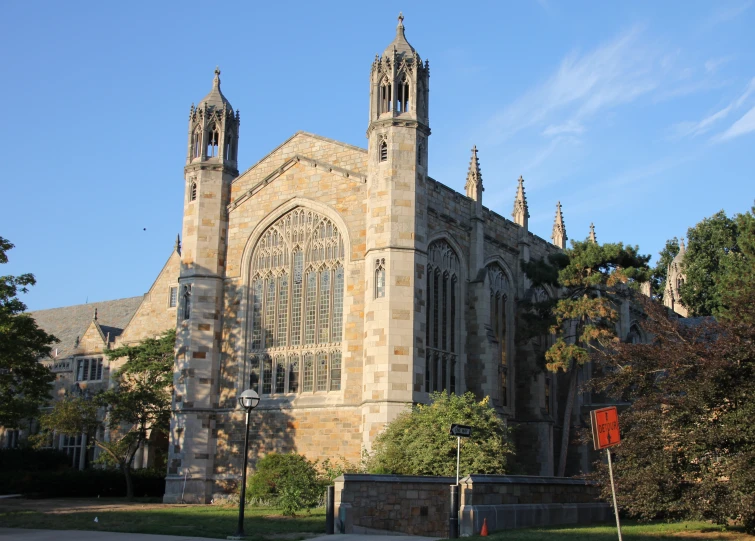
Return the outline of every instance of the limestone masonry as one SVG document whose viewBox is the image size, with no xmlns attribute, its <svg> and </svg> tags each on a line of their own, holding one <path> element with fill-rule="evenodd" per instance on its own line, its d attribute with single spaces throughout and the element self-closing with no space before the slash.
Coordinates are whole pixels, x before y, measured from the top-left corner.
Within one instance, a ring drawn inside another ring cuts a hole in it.
<svg viewBox="0 0 755 541">
<path fill-rule="evenodd" d="M 515 309 L 517 302 L 554 296 L 555 291 L 530 287 L 519 264 L 566 248 L 567 234 L 559 202 L 550 241 L 530 234 L 524 180 L 520 176 L 511 221 L 483 206 L 484 187 L 477 147 L 473 148 L 463 194 L 429 177 L 428 149 L 431 132 L 429 113 L 430 66 L 406 40 L 402 16 L 394 39 L 372 63 L 369 72 L 367 143 L 365 150 L 304 131 L 296 133 L 247 170 L 239 174 L 240 113 L 221 92 L 220 71 L 216 70 L 211 92 L 189 111 L 182 236 L 165 268 L 146 298 L 133 300 L 110 336 L 94 319 L 70 356 L 67 370 L 78 383 L 77 359 L 113 343 L 137 341 L 177 325 L 173 407 L 167 458 L 166 501 L 209 502 L 214 494 L 234 489 L 240 477 L 244 422 L 235 397 L 246 388 L 255 388 L 263 399 L 253 413 L 250 462 L 270 451 L 296 451 L 312 458 L 357 461 L 388 421 L 413 404 L 427 402 L 433 390 L 489 396 L 496 409 L 516 430 L 517 465 L 527 475 L 553 475 L 554 454 L 560 437 L 567 384 L 542 370 L 540 361 L 551 340 L 547 335 L 523 344 L 516 340 Z M 582 448 L 569 457 L 568 474 L 589 469 L 590 452 Z M 579 395 L 571 424 L 579 425 L 592 397 L 587 393 Z M 625 305 L 619 330 L 623 339 L 630 333 L 631 312 Z M 579 378 L 590 376 L 587 366 Z"/>
</svg>

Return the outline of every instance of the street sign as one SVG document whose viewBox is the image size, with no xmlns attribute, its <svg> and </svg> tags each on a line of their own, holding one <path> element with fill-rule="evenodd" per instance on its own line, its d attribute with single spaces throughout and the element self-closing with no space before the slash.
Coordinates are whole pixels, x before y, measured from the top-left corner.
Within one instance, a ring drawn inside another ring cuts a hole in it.
<svg viewBox="0 0 755 541">
<path fill-rule="evenodd" d="M 456 424 L 452 424 L 450 430 L 450 435 L 458 437 L 471 437 L 472 433 L 472 427 L 470 426 Z"/>
<path fill-rule="evenodd" d="M 599 450 L 614 446 L 620 443 L 620 436 L 617 411 L 615 407 L 610 407 L 590 411 L 594 446 L 594 450 Z"/>
</svg>

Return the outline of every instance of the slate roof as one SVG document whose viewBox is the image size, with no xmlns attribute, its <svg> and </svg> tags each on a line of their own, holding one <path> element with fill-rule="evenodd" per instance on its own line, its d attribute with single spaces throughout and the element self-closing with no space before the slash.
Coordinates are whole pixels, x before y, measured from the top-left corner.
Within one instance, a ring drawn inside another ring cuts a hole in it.
<svg viewBox="0 0 755 541">
<path fill-rule="evenodd" d="M 29 312 L 41 328 L 60 339 L 60 343 L 53 345 L 53 353 L 57 347 L 58 353 L 57 358 L 64 358 L 70 356 L 75 350 L 77 338 L 81 339 L 91 322 L 96 308 L 100 326 L 104 333 L 110 332 L 110 338 L 111 342 L 120 334 L 130 321 L 143 300 L 143 296 L 139 296 L 109 301 L 97 302 L 51 309 Z"/>
</svg>

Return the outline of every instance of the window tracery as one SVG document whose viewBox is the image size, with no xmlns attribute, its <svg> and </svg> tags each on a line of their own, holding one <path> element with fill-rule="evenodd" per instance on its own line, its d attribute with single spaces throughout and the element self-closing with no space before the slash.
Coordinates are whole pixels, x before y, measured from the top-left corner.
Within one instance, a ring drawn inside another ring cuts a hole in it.
<svg viewBox="0 0 755 541">
<path fill-rule="evenodd" d="M 457 347 L 459 340 L 457 335 L 460 326 L 455 320 L 460 311 L 458 306 L 460 265 L 458 256 L 448 242 L 442 239 L 431 243 L 428 249 L 427 284 L 426 329 L 425 391 L 429 392 L 446 390 L 456 393 L 456 374 L 458 359 Z"/>
<path fill-rule="evenodd" d="M 311 210 L 299 207 L 281 217 L 263 233 L 252 254 L 250 328 L 251 370 L 263 359 L 261 394 L 337 391 L 341 389 L 341 344 L 343 327 L 344 273 L 344 243 L 340 232 L 331 220 Z"/>
<path fill-rule="evenodd" d="M 497 353 L 500 381 L 499 389 L 500 395 L 500 405 L 505 407 L 509 405 L 509 368 L 507 360 L 508 333 L 507 324 L 507 307 L 510 288 L 508 278 L 501 267 L 496 262 L 487 267 L 490 293 L 490 326 L 497 343 Z"/>
</svg>

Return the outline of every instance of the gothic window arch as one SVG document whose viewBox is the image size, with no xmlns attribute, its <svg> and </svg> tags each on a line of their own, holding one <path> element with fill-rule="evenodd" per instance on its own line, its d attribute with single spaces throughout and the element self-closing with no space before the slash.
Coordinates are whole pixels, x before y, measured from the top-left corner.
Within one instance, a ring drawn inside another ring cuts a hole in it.
<svg viewBox="0 0 755 541">
<path fill-rule="evenodd" d="M 192 158 L 201 158 L 202 142 L 202 131 L 200 127 L 196 127 L 192 135 Z"/>
<path fill-rule="evenodd" d="M 410 111 L 410 79 L 405 71 L 399 76 L 397 90 L 397 104 L 396 109 L 397 113 L 402 113 Z"/>
<path fill-rule="evenodd" d="M 639 327 L 635 322 L 630 327 L 630 329 L 625 342 L 632 344 L 641 344 L 643 341 L 642 337 L 642 333 Z"/>
<path fill-rule="evenodd" d="M 213 125 L 208 134 L 206 154 L 206 158 L 218 157 L 218 149 L 220 142 L 220 134 L 219 129 L 217 125 Z"/>
<path fill-rule="evenodd" d="M 457 372 L 460 337 L 459 332 L 460 326 L 456 320 L 461 315 L 460 298 L 460 264 L 458 255 L 447 241 L 441 239 L 431 243 L 428 249 L 427 282 L 426 326 L 425 392 L 448 390 L 451 394 L 457 391 Z"/>
<path fill-rule="evenodd" d="M 310 209 L 297 207 L 280 218 L 263 233 L 254 249 L 252 256 L 250 299 L 250 345 L 252 374 L 258 358 L 263 360 L 261 384 L 255 387 L 262 394 L 340 391 L 341 387 L 341 345 L 343 328 L 344 266 L 345 249 L 341 233 L 331 220 Z"/>
<path fill-rule="evenodd" d="M 380 83 L 379 92 L 379 114 L 390 112 L 392 109 L 392 86 L 388 78 L 389 77 L 384 77 Z"/>
<path fill-rule="evenodd" d="M 378 143 L 378 158 L 381 163 L 387 161 L 388 155 L 388 148 L 387 141 L 385 136 L 381 136 Z"/>
<path fill-rule="evenodd" d="M 374 285 L 375 289 L 374 294 L 374 298 L 381 298 L 385 297 L 386 289 L 386 275 L 385 258 L 377 258 L 375 261 L 375 268 Z"/>
<path fill-rule="evenodd" d="M 493 263 L 487 267 L 490 298 L 490 317 L 489 324 L 497 344 L 496 356 L 499 375 L 499 400 L 501 406 L 508 408 L 510 400 L 510 390 L 511 380 L 509 372 L 509 364 L 507 354 L 510 331 L 507 316 L 510 294 L 510 285 L 507 275 L 499 264 Z"/>
</svg>

